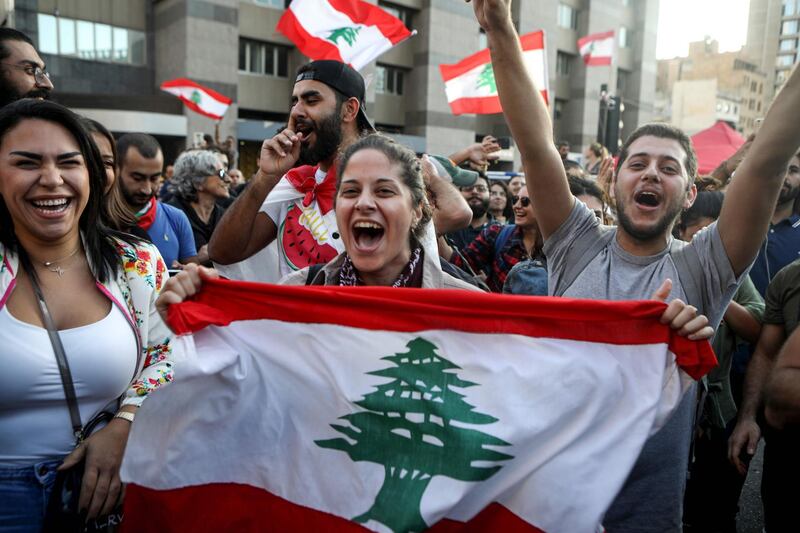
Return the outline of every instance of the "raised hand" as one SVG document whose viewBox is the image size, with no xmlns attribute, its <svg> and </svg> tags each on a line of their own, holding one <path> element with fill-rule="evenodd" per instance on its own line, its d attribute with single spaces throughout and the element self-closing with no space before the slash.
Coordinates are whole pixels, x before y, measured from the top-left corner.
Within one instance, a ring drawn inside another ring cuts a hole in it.
<svg viewBox="0 0 800 533">
<path fill-rule="evenodd" d="M 296 126 L 293 118 L 290 118 L 288 127 L 270 139 L 265 140 L 262 144 L 259 161 L 259 171 L 266 176 L 280 177 L 293 167 L 299 158 L 300 152 L 301 144 L 304 139 L 302 133 L 295 133 Z"/>
<path fill-rule="evenodd" d="M 506 29 L 513 26 L 511 19 L 511 0 L 465 0 L 468 2 L 472 2 L 475 15 L 480 27 L 484 29 L 487 33 L 495 30 Z"/>
</svg>

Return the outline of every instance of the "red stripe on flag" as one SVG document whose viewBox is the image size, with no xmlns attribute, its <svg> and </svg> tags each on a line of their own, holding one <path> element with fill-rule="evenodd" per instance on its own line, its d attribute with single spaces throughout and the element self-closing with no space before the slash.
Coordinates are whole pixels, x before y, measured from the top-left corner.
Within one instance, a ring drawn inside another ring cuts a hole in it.
<svg viewBox="0 0 800 533">
<path fill-rule="evenodd" d="M 623 345 L 667 343 L 680 366 L 693 378 L 698 379 L 716 365 L 716 359 L 708 342 L 692 342 L 658 321 L 667 304 L 656 301 L 609 301 L 493 294 L 459 290 L 373 287 L 303 286 L 285 286 L 222 280 L 207 280 L 199 294 L 192 299 L 170 307 L 168 313 L 170 326 L 176 333 L 189 333 L 211 325 L 224 326 L 234 321 L 264 319 L 301 323 L 333 324 L 370 330 L 412 332 L 438 329 L 482 333 L 502 333 Z"/>
<path fill-rule="evenodd" d="M 502 107 L 498 96 L 486 97 L 460 98 L 449 103 L 451 110 L 454 115 L 467 114 L 489 114 L 502 113 Z M 539 91 L 546 105 L 548 102 L 548 98 L 547 91 Z"/>
<path fill-rule="evenodd" d="M 485 97 L 460 98 L 449 103 L 449 104 L 454 115 L 465 114 L 489 114 L 502 113 L 502 107 L 498 96 Z"/>
<path fill-rule="evenodd" d="M 344 62 L 337 47 L 332 43 L 316 37 L 307 32 L 295 16 L 291 9 L 286 9 L 279 21 L 276 30 L 280 32 L 296 45 L 303 55 L 313 60 L 329 59 Z"/>
<path fill-rule="evenodd" d="M 335 9 L 351 18 L 354 22 L 370 26 L 371 25 L 377 26 L 383 35 L 394 44 L 396 44 L 411 36 L 411 33 L 398 18 L 376 6 L 360 0 L 327 0 L 330 5 Z"/>
<path fill-rule="evenodd" d="M 232 99 L 225 96 L 217 92 L 210 88 L 201 85 L 191 80 L 184 78 L 175 79 L 163 82 L 160 87 L 162 90 L 168 88 L 181 87 L 190 86 L 202 90 L 215 99 L 225 104 L 231 105 Z"/>
<path fill-rule="evenodd" d="M 611 57 L 606 56 L 596 57 L 586 55 L 588 56 L 584 56 L 584 61 L 585 65 L 590 66 L 607 66 L 612 64 Z"/>
<path fill-rule="evenodd" d="M 230 531 L 234 532 L 293 531 L 321 531 L 362 533 L 368 530 L 357 523 L 331 514 L 293 503 L 261 489 L 247 485 L 228 483 L 214 483 L 169 490 L 155 490 L 132 484 L 127 485 L 124 507 L 123 533 L 134 532 L 182 533 L 188 531 Z M 513 533 L 543 533 L 541 530 L 524 521 L 502 505 L 494 502 L 467 523 L 446 519 L 442 520 L 426 531 L 433 533 L 475 533 L 489 531 L 501 531 Z"/>
</svg>

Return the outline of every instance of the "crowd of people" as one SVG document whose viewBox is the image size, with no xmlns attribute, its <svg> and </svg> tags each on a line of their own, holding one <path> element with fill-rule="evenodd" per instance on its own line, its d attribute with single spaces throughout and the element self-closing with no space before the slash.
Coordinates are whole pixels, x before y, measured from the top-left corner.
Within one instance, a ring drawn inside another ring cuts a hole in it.
<svg viewBox="0 0 800 533">
<path fill-rule="evenodd" d="M 691 340 L 712 339 L 719 366 L 687 391 L 666 424 L 650 438 L 602 523 L 609 532 L 736 531 L 737 505 L 749 463 L 763 434 L 766 441 L 762 486 L 766 532 L 793 530 L 792 506 L 800 399 L 800 340 L 794 330 L 800 318 L 800 125 L 786 118 L 800 106 L 800 75 L 793 73 L 772 106 L 758 134 L 709 176 L 697 176 L 697 160 L 688 136 L 666 124 L 644 124 L 628 137 L 614 159 L 598 142 L 585 148 L 583 165 L 569 159 L 570 143 L 554 141 L 550 113 L 526 71 L 508 0 L 472 0 L 477 21 L 486 34 L 505 118 L 522 160 L 522 171 L 508 180 L 491 180 L 486 172 L 501 146 L 492 135 L 449 155 L 418 154 L 376 131 L 366 112 L 364 78 L 349 66 L 332 60 L 313 61 L 298 68 L 286 128 L 262 144 L 256 173 L 245 182 L 236 166 L 235 140 L 219 143 L 209 137 L 168 164 L 155 137 L 134 131 L 115 138 L 104 126 L 47 100 L 56 90 L 31 39 L 16 30 L 0 28 L 0 359 L 4 369 L 0 397 L 0 531 L 38 531 L 53 512 L 54 486 L 75 465 L 84 465 L 77 506 L 81 519 L 109 516 L 124 499 L 119 470 L 134 413 L 150 392 L 173 381 L 173 362 L 189 355 L 175 353 L 167 319 L 168 307 L 196 294 L 205 281 L 249 260 L 251 270 L 274 270 L 259 278 L 289 285 L 385 286 L 501 292 L 510 294 L 614 300 L 661 299 L 668 303 L 661 320 Z M 106 425 L 90 434 L 86 428 L 102 413 L 110 413 Z"/>
</svg>

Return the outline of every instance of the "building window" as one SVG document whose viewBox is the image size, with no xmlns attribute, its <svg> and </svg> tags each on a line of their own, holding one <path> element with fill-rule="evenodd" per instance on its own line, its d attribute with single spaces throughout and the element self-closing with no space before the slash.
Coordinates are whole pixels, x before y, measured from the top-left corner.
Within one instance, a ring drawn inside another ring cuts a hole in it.
<svg viewBox="0 0 800 533">
<path fill-rule="evenodd" d="M 789 16 L 793 15 L 797 12 L 796 5 L 796 0 L 783 0 L 782 5 L 782 16 Z"/>
<path fill-rule="evenodd" d="M 630 76 L 631 78 L 631 72 L 627 70 L 619 69 L 617 71 L 617 94 L 621 95 L 625 95 L 631 87 Z"/>
<path fill-rule="evenodd" d="M 554 99 L 554 104 L 553 108 L 554 112 L 554 120 L 560 120 L 563 116 L 567 102 L 567 100 L 559 99 Z"/>
<path fill-rule="evenodd" d="M 98 23 L 61 17 L 40 13 L 37 17 L 39 40 L 39 52 L 96 61 L 106 61 L 136 65 L 146 65 L 146 34 L 140 31 Z"/>
<path fill-rule="evenodd" d="M 618 33 L 619 45 L 620 48 L 627 48 L 629 45 L 629 37 L 627 27 L 621 26 Z"/>
<path fill-rule="evenodd" d="M 413 16 L 413 10 L 387 2 L 379 1 L 378 4 L 382 9 L 399 19 L 407 28 L 411 27 Z"/>
<path fill-rule="evenodd" d="M 288 2 L 285 0 L 253 0 L 255 4 L 256 4 L 268 7 L 280 8 L 284 8 L 288 7 Z"/>
<path fill-rule="evenodd" d="M 559 51 L 558 50 L 556 58 L 556 74 L 559 76 L 569 76 L 571 70 L 572 56 L 569 54 Z"/>
<path fill-rule="evenodd" d="M 780 39 L 779 51 L 794 51 L 797 47 L 797 39 Z"/>
<path fill-rule="evenodd" d="M 794 64 L 794 59 L 795 59 L 794 55 L 781 55 L 776 57 L 776 67 L 789 67 Z"/>
<path fill-rule="evenodd" d="M 782 23 L 781 34 L 784 35 L 790 35 L 798 33 L 798 20 L 794 20 L 787 20 Z"/>
<path fill-rule="evenodd" d="M 376 93 L 383 94 L 403 95 L 404 87 L 404 80 L 406 73 L 403 69 L 387 65 L 378 64 L 376 67 Z"/>
<path fill-rule="evenodd" d="M 273 76 L 284 78 L 288 77 L 288 47 L 255 40 L 242 38 L 239 43 L 239 71 L 254 74 Z"/>
<path fill-rule="evenodd" d="M 750 85 L 750 91 L 752 92 L 756 92 L 757 90 L 758 85 L 756 81 L 752 81 Z"/>
<path fill-rule="evenodd" d="M 563 28 L 575 30 L 577 29 L 577 10 L 571 6 L 561 3 L 558 5 L 558 25 Z"/>
</svg>

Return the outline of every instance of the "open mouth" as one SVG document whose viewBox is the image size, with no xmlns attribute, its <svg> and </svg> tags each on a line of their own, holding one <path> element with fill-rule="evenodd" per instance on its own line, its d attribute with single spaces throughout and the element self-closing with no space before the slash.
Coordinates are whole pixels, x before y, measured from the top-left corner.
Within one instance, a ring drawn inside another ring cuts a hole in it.
<svg viewBox="0 0 800 533">
<path fill-rule="evenodd" d="M 371 251 L 377 248 L 383 238 L 385 231 L 383 227 L 379 224 L 374 222 L 356 222 L 352 228 L 352 232 L 356 246 L 361 250 L 366 251 Z"/>
<path fill-rule="evenodd" d="M 309 136 L 313 133 L 315 129 L 313 124 L 307 123 L 300 123 L 296 125 L 296 133 L 302 134 L 303 138 L 303 142 L 307 141 Z"/>
<path fill-rule="evenodd" d="M 639 205 L 648 208 L 653 208 L 659 206 L 661 202 L 661 198 L 659 194 L 651 191 L 641 191 L 636 193 L 634 197 L 634 201 Z"/>
<path fill-rule="evenodd" d="M 30 202 L 36 210 L 46 215 L 53 215 L 61 213 L 65 211 L 71 203 L 71 198 L 57 198 L 55 199 L 31 200 Z"/>
</svg>

